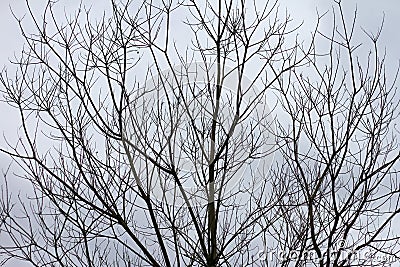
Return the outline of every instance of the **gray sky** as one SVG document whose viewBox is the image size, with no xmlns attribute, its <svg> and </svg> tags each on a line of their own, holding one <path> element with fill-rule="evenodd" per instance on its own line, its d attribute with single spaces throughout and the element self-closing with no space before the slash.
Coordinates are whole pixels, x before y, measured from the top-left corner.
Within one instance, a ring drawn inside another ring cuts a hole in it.
<svg viewBox="0 0 400 267">
<path fill-rule="evenodd" d="M 395 69 L 397 63 L 400 58 L 400 48 L 399 50 L 400 38 L 399 30 L 400 22 L 400 4 L 399 0 L 383 0 L 379 1 L 367 0 L 343 0 L 345 9 L 349 18 L 357 4 L 358 9 L 358 25 L 362 25 L 365 30 L 375 32 L 379 27 L 385 12 L 385 22 L 380 43 L 381 47 L 385 47 L 387 54 L 387 64 Z M 0 32 L 3 37 L 0 43 L 0 62 L 1 68 L 8 64 L 8 60 L 12 58 L 15 53 L 17 56 L 23 45 L 18 26 L 10 11 L 10 6 L 16 12 L 17 16 L 22 16 L 26 11 L 25 4 L 25 0 L 0 0 Z M 322 13 L 332 8 L 333 0 L 283 0 L 281 6 L 288 8 L 289 12 L 297 22 L 305 21 L 302 32 L 306 38 L 314 25 L 317 17 L 316 10 Z M 19 126 L 19 119 L 16 113 L 11 110 L 8 106 L 0 102 L 0 113 L 1 118 L 0 135 L 4 133 L 11 142 L 16 141 L 16 133 Z M 43 4 L 47 0 L 31 0 L 33 8 L 40 13 L 43 9 Z M 10 161 L 6 156 L 0 153 L 0 169 L 6 168 Z M 15 190 L 21 189 L 20 182 L 13 179 L 10 185 Z M 67 3 L 72 10 L 79 1 L 61 1 L 60 4 Z M 329 20 L 322 25 L 322 29 L 328 30 Z M 97 1 L 82 0 L 85 4 L 98 3 Z M 4 148 L 4 140 L 0 136 L 0 146 Z M 15 263 L 10 262 L 6 267 L 15 266 Z M 25 23 L 27 30 L 33 26 Z M 102 9 L 101 5 L 95 8 Z M 98 1 L 104 3 L 108 1 Z"/>
<path fill-rule="evenodd" d="M 400 24 L 400 4 L 398 0 L 383 0 L 379 1 L 367 0 L 345 0 L 344 6 L 349 15 L 354 12 L 354 9 L 357 5 L 359 17 L 359 24 L 370 30 L 375 30 L 379 26 L 384 12 L 385 14 L 385 26 L 382 38 L 382 42 L 387 48 L 389 53 L 394 53 L 400 56 L 400 52 L 396 47 L 398 46 L 400 39 L 397 29 Z M 0 65 L 4 66 L 12 56 L 22 48 L 22 38 L 20 37 L 18 25 L 10 11 L 10 6 L 18 16 L 22 16 L 26 11 L 25 4 L 25 0 L 0 0 L 0 31 L 4 37 L 0 45 Z M 333 0 L 283 0 L 281 6 L 287 7 L 290 13 L 294 18 L 298 22 L 304 21 L 304 29 L 309 29 L 313 27 L 316 17 L 316 9 L 321 13 L 332 8 Z M 47 0 L 31 0 L 33 8 L 39 12 L 43 10 L 43 4 Z M 72 10 L 80 1 L 73 0 L 71 1 L 60 1 L 62 4 L 67 3 Z M 83 0 L 84 3 L 89 5 L 95 1 Z M 107 1 L 96 1 L 104 4 Z M 24 24 L 29 27 L 29 24 Z"/>
<path fill-rule="evenodd" d="M 394 66 L 400 57 L 400 49 L 398 49 L 400 42 L 400 34 L 398 34 L 398 28 L 400 24 L 400 2 L 397 0 L 383 0 L 379 1 L 367 0 L 346 0 L 344 4 L 345 10 L 348 14 L 350 18 L 356 6 L 358 10 L 358 18 L 359 24 L 368 31 L 375 32 L 379 27 L 385 13 L 385 23 L 380 44 L 382 48 L 385 47 L 387 52 L 389 66 Z M 10 6 L 17 16 L 21 17 L 26 13 L 25 0 L 0 0 L 0 31 L 3 37 L 0 43 L 0 65 L 2 69 L 14 55 L 18 55 L 23 45 L 23 40 L 20 33 L 17 21 L 14 18 L 10 11 Z M 281 0 L 281 7 L 287 7 L 295 22 L 305 22 L 302 31 L 304 38 L 309 37 L 309 33 L 314 27 L 317 16 L 317 10 L 322 13 L 332 8 L 333 0 Z M 12 139 L 16 128 L 19 124 L 11 110 L 2 103 L 0 103 L 0 111 L 2 123 L 0 128 L 2 132 L 7 133 L 7 136 Z M 31 0 L 34 11 L 40 14 L 43 10 L 44 4 L 47 0 Z M 60 4 L 68 3 L 68 10 L 73 10 L 80 1 L 74 0 L 68 1 L 60 1 Z M 101 1 L 96 1 L 96 10 L 106 8 L 108 2 L 103 0 Z M 326 18 L 321 26 L 322 29 L 329 30 L 330 19 Z M 29 23 L 29 18 L 26 18 L 24 24 L 27 30 L 34 28 Z M 95 1 L 87 0 L 83 0 L 83 3 L 90 5 Z M 4 157 L 0 155 L 0 161 Z M 0 140 L 0 145 L 4 143 Z"/>
</svg>

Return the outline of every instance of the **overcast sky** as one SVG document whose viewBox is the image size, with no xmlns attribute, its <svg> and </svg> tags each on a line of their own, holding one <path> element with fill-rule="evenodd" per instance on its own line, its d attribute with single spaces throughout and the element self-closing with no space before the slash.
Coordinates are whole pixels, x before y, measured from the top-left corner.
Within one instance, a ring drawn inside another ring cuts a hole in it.
<svg viewBox="0 0 400 267">
<path fill-rule="evenodd" d="M 397 49 L 400 39 L 400 34 L 398 34 L 398 28 L 400 24 L 400 2 L 397 0 L 383 0 L 379 1 L 367 0 L 345 0 L 344 6 L 349 15 L 353 12 L 355 7 L 357 6 L 359 17 L 359 24 L 365 26 L 366 29 L 373 30 L 377 29 L 385 12 L 385 26 L 382 41 L 388 48 L 388 52 L 396 55 L 400 55 L 399 49 Z M 22 16 L 26 11 L 25 4 L 25 0 L 0 0 L 0 31 L 3 37 L 0 43 L 0 66 L 7 64 L 8 58 L 12 57 L 14 53 L 19 51 L 23 45 L 22 38 L 20 37 L 18 25 L 10 11 L 10 6 L 18 16 Z M 316 9 L 321 13 L 330 9 L 333 3 L 333 0 L 283 0 L 281 6 L 288 8 L 292 16 L 299 22 L 304 21 L 305 25 L 304 30 L 309 29 L 314 25 L 316 17 Z M 42 11 L 43 4 L 46 0 L 31 1 L 35 11 Z M 72 8 L 80 2 L 75 0 L 64 1 L 61 4 L 67 3 Z M 83 3 L 90 5 L 94 0 L 83 0 Z M 95 2 L 108 3 L 104 0 L 98 0 Z M 100 8 L 96 3 L 96 8 Z"/>
<path fill-rule="evenodd" d="M 357 5 L 359 24 L 368 31 L 376 31 L 379 27 L 384 13 L 385 15 L 385 21 L 384 28 L 381 39 L 381 47 L 385 47 L 388 57 L 388 64 L 395 69 L 395 65 L 400 57 L 400 36 L 399 32 L 400 20 L 400 0 L 383 0 L 379 1 L 367 0 L 344 0 L 345 10 L 350 17 Z M 10 6 L 18 16 L 22 16 L 26 11 L 25 4 L 25 0 L 0 0 L 0 30 L 2 38 L 0 45 L 0 64 L 2 68 L 8 64 L 9 59 L 13 57 L 14 53 L 18 54 L 22 47 L 23 43 L 17 22 L 13 17 L 10 11 Z M 281 6 L 287 8 L 297 22 L 305 21 L 302 33 L 306 34 L 311 30 L 315 23 L 317 15 L 317 10 L 322 13 L 332 8 L 333 0 L 283 0 Z M 19 118 L 5 104 L 0 102 L 1 125 L 0 127 L 1 135 L 5 134 L 12 141 L 19 125 Z M 33 6 L 35 10 L 41 12 L 45 0 L 31 0 Z M 0 153 L 0 169 L 6 168 L 10 160 Z M 64 1 L 59 4 L 69 3 L 70 8 L 74 8 L 73 3 L 79 3 L 79 1 Z M 97 3 L 105 3 L 108 1 L 103 0 L 96 2 L 97 8 L 101 8 Z M 0 137 L 0 146 L 4 147 L 4 142 L 2 137 Z M 90 4 L 96 1 L 82 0 L 84 3 Z M 13 188 L 20 183 L 14 183 Z M 16 266 L 11 263 L 6 266 Z M 29 30 L 29 24 L 25 24 Z M 24 265 L 17 265 L 22 267 Z"/>
<path fill-rule="evenodd" d="M 394 70 L 400 58 L 400 35 L 398 29 L 400 25 L 400 0 L 383 0 L 379 1 L 367 0 L 345 0 L 343 4 L 349 20 L 357 7 L 358 13 L 358 25 L 363 27 L 366 31 L 375 32 L 379 27 L 384 16 L 385 18 L 384 29 L 382 33 L 380 43 L 381 47 L 386 49 L 388 66 L 394 66 L 389 68 Z M 27 12 L 26 7 L 25 0 L 0 0 L 0 31 L 2 35 L 0 46 L 0 64 L 1 68 L 10 64 L 8 59 L 12 59 L 15 54 L 18 55 L 23 46 L 23 42 L 17 22 L 11 13 L 10 8 L 13 10 L 17 17 L 21 17 Z M 304 24 L 300 33 L 300 38 L 307 38 L 315 25 L 317 14 L 317 10 L 321 14 L 328 10 L 332 10 L 333 0 L 280 0 L 281 8 L 287 8 L 296 22 Z M 16 130 L 19 125 L 19 121 L 11 109 L 4 104 L 0 102 L 1 126 L 0 125 L 1 136 L 3 133 L 12 141 L 16 141 Z M 107 0 L 83 0 L 84 5 L 92 5 L 96 3 L 95 7 L 96 11 L 106 9 L 109 5 Z M 47 0 L 30 0 L 32 6 L 36 14 L 40 15 Z M 63 5 L 68 4 L 67 10 L 74 10 L 81 0 L 61 0 L 59 4 Z M 330 21 L 327 17 L 322 24 L 320 29 L 330 31 Z M 0 168 L 4 168 L 8 162 L 4 156 L 0 154 Z M 25 18 L 24 25 L 28 32 L 34 27 L 29 24 L 29 18 Z M 0 146 L 5 144 L 0 136 Z"/>
</svg>

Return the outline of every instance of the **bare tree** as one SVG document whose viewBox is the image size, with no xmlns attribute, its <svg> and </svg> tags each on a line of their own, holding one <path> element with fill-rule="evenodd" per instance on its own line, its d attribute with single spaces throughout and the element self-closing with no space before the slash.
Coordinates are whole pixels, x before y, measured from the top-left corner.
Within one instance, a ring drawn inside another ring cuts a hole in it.
<svg viewBox="0 0 400 267">
<path fill-rule="evenodd" d="M 269 235 L 283 252 L 280 256 L 282 266 L 303 265 L 309 260 L 316 266 L 389 266 L 399 259 L 399 232 L 391 225 L 400 211 L 400 185 L 398 177 L 398 164 L 400 156 L 396 124 L 399 114 L 398 97 L 396 89 L 398 66 L 387 75 L 385 65 L 385 54 L 379 52 L 378 41 L 382 28 L 375 34 L 364 31 L 370 50 L 354 37 L 356 33 L 356 12 L 350 24 L 346 23 L 342 3 L 338 0 L 333 17 L 333 25 L 331 34 L 319 33 L 320 39 L 314 43 L 328 48 L 327 53 L 316 50 L 308 58 L 309 65 L 304 68 L 294 68 L 276 87 L 287 121 L 278 121 L 277 131 L 280 141 L 282 164 L 273 170 L 274 180 L 290 180 L 289 191 L 276 210 L 282 216 L 275 227 L 268 228 Z"/>
<path fill-rule="evenodd" d="M 292 259 L 274 253 L 272 261 L 260 259 L 260 251 L 271 249 L 286 251 L 315 252 L 317 257 L 311 263 L 321 266 L 348 266 L 355 259 L 341 257 L 347 248 L 366 248 L 395 255 L 397 236 L 390 232 L 390 224 L 398 212 L 399 186 L 394 167 L 400 156 L 397 151 L 393 124 L 397 114 L 393 97 L 394 85 L 386 84 L 383 61 L 378 57 L 377 36 L 369 35 L 375 48 L 364 65 L 356 57 L 357 51 L 352 43 L 354 24 L 348 29 L 339 3 L 341 22 L 335 24 L 332 36 L 314 31 L 308 46 L 296 40 L 296 25 L 292 26 L 290 17 L 278 9 L 278 1 L 263 3 L 230 0 L 197 2 L 150 1 L 121 3 L 114 1 L 101 19 L 93 19 L 83 5 L 74 16 L 66 15 L 63 23 L 54 1 L 49 1 L 40 20 L 27 3 L 28 12 L 37 30 L 32 34 L 24 32 L 23 21 L 19 20 L 26 45 L 21 57 L 15 60 L 16 75 L 4 70 L 1 76 L 5 100 L 19 111 L 21 124 L 19 143 L 0 150 L 12 156 L 24 171 L 22 177 L 33 185 L 33 197 L 13 199 L 4 182 L 1 203 L 0 235 L 7 241 L 0 245 L 0 254 L 4 260 L 18 258 L 39 266 L 251 266 L 303 264 L 303 257 Z M 268 92 L 275 92 L 280 98 L 279 102 L 290 119 L 288 123 L 274 118 L 267 105 Z M 323 36 L 330 45 L 329 54 L 322 56 L 316 54 L 317 36 Z M 189 43 L 180 44 L 179 31 L 190 34 Z M 176 27 L 179 14 L 185 14 L 184 26 Z M 331 253 L 343 239 L 344 244 L 336 254 Z M 271 166 L 274 153 L 278 163 Z"/>
</svg>

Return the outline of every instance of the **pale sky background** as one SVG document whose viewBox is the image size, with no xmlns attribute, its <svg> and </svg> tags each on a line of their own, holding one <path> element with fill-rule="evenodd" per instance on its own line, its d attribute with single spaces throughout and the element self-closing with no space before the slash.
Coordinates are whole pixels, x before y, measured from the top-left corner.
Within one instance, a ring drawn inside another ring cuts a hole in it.
<svg viewBox="0 0 400 267">
<path fill-rule="evenodd" d="M 367 0 L 345 0 L 343 4 L 350 20 L 356 6 L 358 10 L 358 25 L 371 32 L 376 32 L 380 25 L 384 14 L 385 14 L 385 20 L 384 29 L 381 36 L 380 43 L 381 48 L 385 48 L 387 53 L 387 66 L 393 66 L 394 70 L 400 57 L 400 35 L 399 31 L 400 23 L 400 0 L 383 0 L 379 1 Z M 23 40 L 20 34 L 18 24 L 11 14 L 10 6 L 18 17 L 22 17 L 26 12 L 25 0 L 0 0 L 0 31 L 2 38 L 0 45 L 0 68 L 9 65 L 9 60 L 19 53 L 23 45 Z M 281 0 L 281 8 L 288 8 L 289 12 L 297 23 L 304 23 L 300 33 L 300 38 L 308 38 L 315 24 L 317 15 L 317 10 L 321 14 L 328 10 L 332 10 L 333 0 Z M 1 124 L 0 128 L 1 134 L 5 133 L 8 138 L 12 139 L 15 137 L 16 129 L 19 125 L 18 117 L 13 114 L 12 110 L 3 103 L 0 103 L 0 112 Z M 82 0 L 85 5 L 94 5 L 96 11 L 109 8 L 106 0 Z M 41 15 L 46 0 L 30 0 L 32 7 L 37 14 Z M 67 10 L 74 10 L 79 4 L 80 0 L 61 0 L 59 4 L 68 4 Z M 330 19 L 326 18 L 321 25 L 321 29 L 330 32 Z M 0 154 L 0 169 L 7 165 L 7 160 L 4 156 Z M 28 32 L 33 26 L 29 24 L 30 21 L 27 15 L 24 25 Z M 2 138 L 0 138 L 0 145 L 4 144 Z M 362 34 L 360 28 L 357 30 Z"/>
<path fill-rule="evenodd" d="M 384 27 L 380 41 L 381 48 L 386 48 L 387 58 L 387 64 L 395 69 L 397 63 L 400 58 L 400 0 L 344 0 L 343 4 L 349 18 L 353 13 L 356 5 L 358 9 L 358 26 L 362 25 L 367 31 L 375 32 L 379 27 L 385 13 L 385 22 Z M 19 31 L 18 25 L 10 11 L 10 7 L 16 12 L 17 16 L 22 16 L 26 11 L 25 0 L 0 0 L 0 32 L 1 36 L 0 49 L 0 64 L 1 68 L 8 64 L 8 60 L 19 53 L 23 45 L 23 41 Z M 304 21 L 304 25 L 300 34 L 304 34 L 304 38 L 309 37 L 309 33 L 315 24 L 317 8 L 320 14 L 332 8 L 333 0 L 283 0 L 280 7 L 287 7 L 290 13 L 294 18 L 298 22 Z M 0 116 L 1 120 L 0 131 L 1 136 L 5 135 L 11 140 L 15 140 L 17 129 L 20 124 L 18 116 L 5 104 L 0 101 Z M 45 0 L 31 0 L 32 5 L 36 12 L 42 13 Z M 6 156 L 0 153 L 0 170 L 6 169 L 11 160 Z M 96 3 L 96 9 L 100 10 L 103 8 L 100 3 L 107 3 L 107 1 L 83 0 L 83 3 L 88 5 Z M 14 191 L 18 191 L 21 187 L 21 182 L 16 179 L 11 179 L 10 184 Z M 59 4 L 69 4 L 68 10 L 73 10 L 79 1 L 74 0 L 70 1 L 63 0 Z M 11 262 L 5 266 L 10 267 L 17 266 L 22 267 L 27 265 Z M 4 147 L 3 137 L 0 137 L 0 146 Z M 328 24 L 322 25 L 322 29 L 329 30 Z M 26 28 L 29 29 L 30 25 L 25 23 Z M 110 5 L 104 4 L 104 9 Z M 0 183 L 4 183 L 1 178 Z M 390 73 L 390 67 L 387 71 Z M 360 31 L 360 27 L 356 30 Z"/>
</svg>

